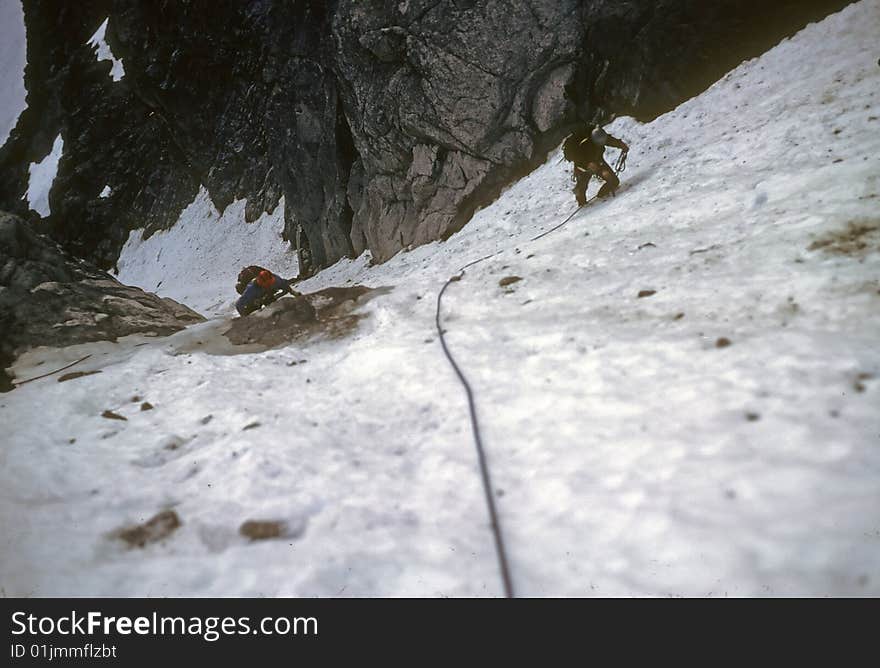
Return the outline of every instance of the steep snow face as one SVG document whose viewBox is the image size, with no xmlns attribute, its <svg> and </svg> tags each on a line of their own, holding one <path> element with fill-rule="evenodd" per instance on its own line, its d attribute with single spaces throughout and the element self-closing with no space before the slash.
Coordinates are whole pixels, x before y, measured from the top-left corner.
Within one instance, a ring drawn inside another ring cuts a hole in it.
<svg viewBox="0 0 880 668">
<path fill-rule="evenodd" d="M 285 277 L 297 275 L 296 253 L 282 239 L 284 224 L 284 202 L 283 198 L 272 214 L 265 213 L 253 223 L 245 223 L 246 200 L 235 201 L 221 214 L 213 204 L 207 191 L 203 187 L 193 201 L 181 214 L 177 223 L 169 231 L 161 231 L 144 240 L 140 231 L 131 232 L 118 261 L 118 280 L 183 302 L 206 316 L 230 312 L 236 294 L 233 289 L 238 274 L 242 267 L 253 264 L 260 264 Z"/>
<path fill-rule="evenodd" d="M 119 81 L 125 74 L 123 61 L 115 57 L 110 47 L 105 38 L 105 34 L 109 18 L 108 16 L 101 25 L 87 42 L 87 44 L 97 49 L 97 60 L 107 60 L 111 61 L 113 65 L 110 74 L 113 81 Z"/>
<path fill-rule="evenodd" d="M 32 163 L 29 167 L 29 179 L 26 197 L 31 209 L 35 210 L 43 217 L 49 216 L 51 212 L 49 201 L 49 195 L 52 185 L 57 174 L 58 164 L 63 152 L 63 140 L 60 133 L 53 143 L 52 151 L 39 163 Z"/>
<path fill-rule="evenodd" d="M 26 32 L 21 2 L 9 0 L 0 4 L 0 58 L 0 147 L 4 144 L 15 125 L 20 114 L 26 107 L 26 90 L 24 84 L 24 70 L 26 63 Z"/>
<path fill-rule="evenodd" d="M 471 268 L 444 295 L 442 315 L 450 347 L 473 385 L 515 586 L 520 595 L 747 595 L 880 595 L 877 512 L 880 502 L 880 280 L 880 244 L 876 38 L 880 24 L 880 1 L 863 0 L 739 67 L 705 93 L 646 126 L 620 118 L 608 128 L 633 146 L 617 198 L 592 204 L 560 229 L 534 241 L 574 209 L 569 170 L 556 153 L 445 243 L 429 244 L 372 267 L 367 256 L 338 264 L 298 287 L 304 291 L 355 283 L 395 288 L 361 308 L 367 317 L 353 337 L 231 355 L 220 334 L 229 323 L 236 265 L 254 261 L 284 269 L 269 234 L 234 259 L 230 254 L 247 240 L 248 226 L 224 222 L 202 197 L 182 228 L 126 247 L 120 272 L 152 290 L 181 299 L 184 285 L 199 286 L 195 301 L 222 315 L 163 341 L 142 339 L 28 354 L 15 369 L 20 378 L 35 376 L 91 353 L 75 370 L 102 372 L 59 384 L 55 376 L 30 383 L 0 398 L 0 420 L 17 426 L 7 436 L 0 473 L 0 580 L 9 595 L 226 595 L 381 596 L 499 595 L 501 589 L 463 392 L 442 353 L 434 327 L 435 302 L 443 282 L 470 261 L 496 254 Z M 183 524 L 162 542 L 128 550 L 112 533 L 171 507 Z M 250 541 L 238 531 L 246 520 L 280 520 L 288 527 L 277 540 Z M 109 408 L 127 421 L 101 418 Z"/>
</svg>

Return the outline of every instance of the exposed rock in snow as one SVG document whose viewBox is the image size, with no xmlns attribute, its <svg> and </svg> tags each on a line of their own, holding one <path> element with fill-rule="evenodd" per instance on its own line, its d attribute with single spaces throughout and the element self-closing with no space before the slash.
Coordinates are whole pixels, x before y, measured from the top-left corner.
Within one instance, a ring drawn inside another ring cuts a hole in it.
<svg viewBox="0 0 880 668">
<path fill-rule="evenodd" d="M 250 226 L 227 227 L 211 216 L 186 234 L 159 236 L 139 269 L 148 276 L 158 254 L 179 256 L 168 291 L 190 283 L 207 303 L 226 302 L 216 318 L 161 339 L 30 351 L 17 361 L 15 373 L 27 378 L 91 352 L 81 371 L 103 370 L 68 383 L 40 379 L 2 397 L 0 422 L 16 426 L 5 435 L 0 473 L 0 525 L 15 541 L 0 542 L 0 580 L 9 596 L 498 596 L 501 588 L 464 394 L 436 338 L 437 291 L 468 262 L 477 260 L 444 295 L 441 326 L 473 389 L 516 590 L 525 596 L 879 596 L 877 511 L 880 506 L 880 352 L 880 257 L 872 230 L 880 188 L 876 102 L 880 84 L 876 50 L 880 2 L 863 0 L 741 66 L 701 95 L 646 124 L 619 117 L 608 128 L 633 146 L 619 196 L 590 206 L 547 236 L 575 207 L 568 170 L 557 151 L 445 242 L 420 246 L 376 266 L 366 256 L 342 261 L 296 287 L 308 294 L 343 285 L 396 286 L 358 309 L 365 316 L 351 335 L 335 341 L 317 337 L 258 351 L 228 342 L 234 269 L 212 255 L 246 240 Z M 163 545 L 135 551 L 113 549 L 103 537 L 171 506 L 184 521 Z M 250 542 L 238 532 L 245 521 L 294 521 L 309 526 L 294 546 L 282 539 Z M 396 48 L 393 34 L 376 51 L 388 59 Z M 506 295 L 500 279 L 521 276 Z M 128 420 L 101 419 L 107 408 Z M 139 411 L 145 398 L 157 409 Z"/>
<path fill-rule="evenodd" d="M 20 114 L 26 107 L 26 90 L 24 84 L 24 71 L 26 63 L 26 32 L 21 2 L 16 1 L 0 2 L 0 91 L 3 95 L 0 99 L 0 147 L 2 147 L 16 124 Z"/>
<path fill-rule="evenodd" d="M 60 13 L 53 3 L 24 0 L 28 30 L 42 36 L 28 69 L 28 110 L 22 115 L 21 136 L 0 159 L 0 208 L 16 211 L 25 189 L 26 167 L 63 127 L 69 146 L 57 184 L 56 211 L 65 225 L 53 225 L 49 233 L 71 251 L 109 270 L 132 228 L 168 229 L 203 183 L 220 212 L 236 201 L 248 201 L 244 219 L 251 222 L 286 198 L 283 238 L 309 246 L 314 265 L 324 266 L 368 248 L 374 261 L 383 261 L 402 249 L 451 235 L 514 180 L 540 164 L 576 120 L 625 112 L 647 120 L 702 90 L 730 68 L 815 19 L 845 5 L 848 0 L 754 0 L 631 2 L 596 0 L 521 1 L 372 3 L 350 1 L 214 3 L 208 12 L 198 3 L 174 3 L 173 12 L 154 2 L 68 2 Z M 92 33 L 101 57 L 124 56 L 126 76 L 118 84 L 119 61 L 95 60 L 95 47 L 86 43 Z M 99 197 L 109 175 L 114 197 Z"/>
<path fill-rule="evenodd" d="M 297 256 L 281 240 L 284 224 L 286 203 L 283 197 L 273 212 L 264 214 L 250 224 L 246 222 L 247 201 L 235 201 L 220 214 L 204 186 L 182 213 L 173 228 L 149 235 L 141 229 L 130 232 L 118 262 L 118 279 L 126 284 L 138 286 L 149 291 L 157 291 L 184 303 L 205 315 L 230 312 L 236 295 L 233 290 L 238 273 L 245 266 L 259 264 L 286 278 L 295 277 L 298 273 Z M 222 289 L 217 284 L 216 277 L 221 277 Z"/>
</svg>

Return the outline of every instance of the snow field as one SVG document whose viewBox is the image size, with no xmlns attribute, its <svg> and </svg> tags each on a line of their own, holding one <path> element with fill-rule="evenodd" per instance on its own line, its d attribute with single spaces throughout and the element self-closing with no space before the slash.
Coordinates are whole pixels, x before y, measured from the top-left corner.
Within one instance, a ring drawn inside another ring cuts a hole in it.
<svg viewBox="0 0 880 668">
<path fill-rule="evenodd" d="M 221 214 L 214 206 L 206 190 L 202 187 L 195 199 L 182 213 L 179 222 L 169 230 L 158 232 L 144 240 L 140 231 L 131 232 L 118 263 L 119 281 L 175 299 L 206 315 L 234 314 L 235 282 L 240 268 L 252 264 L 267 266 L 284 278 L 298 274 L 296 255 L 281 238 L 284 225 L 284 203 L 283 198 L 272 214 L 264 214 L 252 223 L 245 223 L 244 212 L 246 201 L 237 199 Z"/>
</svg>

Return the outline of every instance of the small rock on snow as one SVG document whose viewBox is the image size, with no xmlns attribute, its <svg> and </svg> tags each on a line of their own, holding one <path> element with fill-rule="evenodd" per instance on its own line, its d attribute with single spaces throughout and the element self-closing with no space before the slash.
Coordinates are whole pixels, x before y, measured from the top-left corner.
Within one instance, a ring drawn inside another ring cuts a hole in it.
<svg viewBox="0 0 880 668">
<path fill-rule="evenodd" d="M 130 547 L 144 547 L 148 544 L 159 541 L 167 537 L 182 524 L 178 516 L 173 510 L 164 510 L 142 524 L 118 530 L 114 535 L 125 542 Z"/>
</svg>

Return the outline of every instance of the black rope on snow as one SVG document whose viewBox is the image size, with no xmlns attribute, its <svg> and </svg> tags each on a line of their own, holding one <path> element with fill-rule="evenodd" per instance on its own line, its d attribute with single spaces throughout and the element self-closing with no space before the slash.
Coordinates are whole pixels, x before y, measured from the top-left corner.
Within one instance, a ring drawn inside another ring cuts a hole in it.
<svg viewBox="0 0 880 668">
<path fill-rule="evenodd" d="M 441 304 L 444 293 L 451 284 L 461 280 L 467 268 L 501 254 L 504 251 L 500 250 L 489 255 L 482 257 L 463 266 L 458 273 L 447 280 L 438 294 L 435 318 L 435 323 L 443 351 L 463 386 L 467 396 L 471 424 L 479 461 L 482 481 L 498 559 L 506 598 L 514 598 L 515 596 L 502 534 L 492 491 L 492 486 L 478 421 L 473 391 L 468 381 L 452 355 L 447 344 L 441 322 Z M 598 197 L 597 193 L 574 211 L 561 223 L 531 239 L 530 242 L 535 241 L 562 227 L 568 222 L 589 203 Z"/>
<path fill-rule="evenodd" d="M 514 591 L 500 525 L 492 492 L 492 485 L 476 412 L 476 408 L 473 391 L 468 381 L 452 355 L 446 342 L 444 331 L 441 324 L 441 303 L 443 295 L 448 287 L 454 282 L 460 281 L 464 274 L 465 269 L 499 254 L 501 250 L 467 264 L 458 273 L 447 280 L 438 294 L 435 321 L 441 344 L 444 352 L 465 390 L 468 402 L 472 431 L 478 455 L 481 473 L 482 482 L 493 533 L 495 546 L 506 598 L 515 598 Z"/>
<path fill-rule="evenodd" d="M 581 205 L 562 222 L 550 229 L 536 236 L 529 240 L 531 242 L 535 241 L 564 226 L 568 222 L 589 203 L 597 198 L 599 194 L 597 194 L 590 198 L 582 205 Z"/>
<path fill-rule="evenodd" d="M 47 373 L 21 381 L 11 381 L 15 387 L 40 379 L 47 377 L 59 372 L 67 369 L 87 359 L 93 355 L 89 354 L 73 362 Z"/>
</svg>

